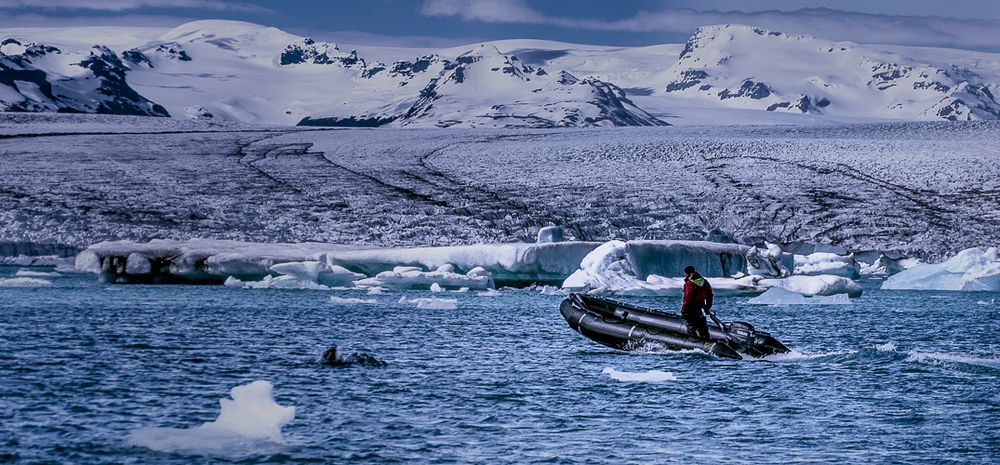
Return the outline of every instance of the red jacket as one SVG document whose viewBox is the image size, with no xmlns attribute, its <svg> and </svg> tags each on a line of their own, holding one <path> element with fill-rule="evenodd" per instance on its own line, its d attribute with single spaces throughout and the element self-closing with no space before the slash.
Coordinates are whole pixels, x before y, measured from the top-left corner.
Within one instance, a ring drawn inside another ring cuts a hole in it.
<svg viewBox="0 0 1000 465">
<path fill-rule="evenodd" d="M 710 310 L 713 303 L 713 292 L 710 283 L 697 273 L 693 273 L 690 278 L 686 278 L 683 290 L 683 295 L 682 314 L 686 316 L 691 312 L 697 313 L 698 310 Z"/>
</svg>

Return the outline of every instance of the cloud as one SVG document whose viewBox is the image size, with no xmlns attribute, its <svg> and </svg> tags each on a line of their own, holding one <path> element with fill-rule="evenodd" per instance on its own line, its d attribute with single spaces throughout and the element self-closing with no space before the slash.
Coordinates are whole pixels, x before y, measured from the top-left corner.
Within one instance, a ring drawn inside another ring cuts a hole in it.
<svg viewBox="0 0 1000 465">
<path fill-rule="evenodd" d="M 143 9 L 173 9 L 177 8 L 199 10 L 255 12 L 271 12 L 271 10 L 261 6 L 243 2 L 230 2 L 219 0 L 47 0 L 43 1 L 33 0 L 0 0 L 0 10 L 34 10 L 49 11 L 64 10 L 112 12 L 119 12 Z"/>
<path fill-rule="evenodd" d="M 425 16 L 446 17 L 457 17 L 463 20 L 480 22 L 546 25 L 564 28 L 643 33 L 691 33 L 699 26 L 714 24 L 747 24 L 772 30 L 795 34 L 807 34 L 834 40 L 848 40 L 861 43 L 936 46 L 996 50 L 1000 49 L 1000 21 L 950 18 L 926 16 L 883 15 L 852 12 L 822 8 L 812 8 L 793 11 L 768 11 L 752 12 L 730 11 L 698 11 L 689 9 L 671 8 L 656 10 L 643 10 L 625 19 L 609 21 L 546 15 L 534 9 L 523 0 L 426 0 L 419 11 Z"/>
</svg>

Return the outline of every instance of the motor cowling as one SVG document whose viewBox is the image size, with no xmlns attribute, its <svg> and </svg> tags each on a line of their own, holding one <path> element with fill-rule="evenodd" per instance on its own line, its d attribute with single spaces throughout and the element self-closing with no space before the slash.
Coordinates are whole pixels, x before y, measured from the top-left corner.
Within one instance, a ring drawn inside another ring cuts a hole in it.
<svg viewBox="0 0 1000 465">
<path fill-rule="evenodd" d="M 728 333 L 744 347 L 750 347 L 755 345 L 757 333 L 754 327 L 750 323 L 739 321 L 735 321 L 725 324 L 725 330 Z"/>
</svg>

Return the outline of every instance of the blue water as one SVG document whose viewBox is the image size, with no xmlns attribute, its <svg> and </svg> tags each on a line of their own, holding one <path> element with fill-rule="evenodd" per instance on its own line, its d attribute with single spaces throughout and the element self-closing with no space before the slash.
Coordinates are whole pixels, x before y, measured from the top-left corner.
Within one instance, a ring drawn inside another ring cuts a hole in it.
<svg viewBox="0 0 1000 465">
<path fill-rule="evenodd" d="M 492 297 L 453 293 L 460 306 L 454 310 L 419 310 L 399 302 L 399 292 L 375 297 L 378 305 L 332 306 L 329 295 L 370 298 L 359 292 L 249 290 L 220 287 L 100 285 L 88 275 L 64 275 L 45 288 L 0 288 L 0 462 L 176 464 L 233 462 L 412 463 L 991 463 L 1000 455 L 1000 310 L 999 293 L 897 292 L 870 290 L 851 306 L 749 306 L 744 298 L 720 298 L 716 307 L 722 318 L 748 320 L 795 349 L 795 354 L 760 361 L 728 361 L 697 353 L 624 353 L 600 347 L 568 329 L 556 309 L 561 297 L 522 291 Z M 163 453 L 127 444 L 130 432 L 140 427 L 191 427 L 215 419 L 230 388 L 256 380 L 271 380 L 278 404 L 296 406 L 296 416 L 284 429 L 284 445 L 235 447 L 221 456 L 204 456 L 197 450 Z M 385 361 L 389 366 L 333 368 L 314 363 L 325 347 L 332 344 Z M 657 370 L 673 373 L 674 381 L 624 383 L 601 372 L 607 367 L 638 373 Z M 636 303 L 675 308 L 678 300 L 632 298 Z M 0 268 L 0 277 L 12 275 L 15 268 Z"/>
</svg>

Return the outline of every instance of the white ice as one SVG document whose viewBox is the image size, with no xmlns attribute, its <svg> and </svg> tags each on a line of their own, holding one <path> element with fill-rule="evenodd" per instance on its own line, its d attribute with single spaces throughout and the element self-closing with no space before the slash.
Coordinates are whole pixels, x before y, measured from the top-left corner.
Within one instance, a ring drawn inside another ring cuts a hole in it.
<svg viewBox="0 0 1000 465">
<path fill-rule="evenodd" d="M 329 299 L 332 304 L 339 305 L 350 305 L 359 304 L 368 305 L 377 303 L 378 302 L 374 299 L 347 298 L 335 296 L 331 296 Z"/>
<path fill-rule="evenodd" d="M 818 252 L 807 255 L 794 255 L 794 267 L 793 274 L 800 275 L 831 275 L 844 277 L 852 279 L 857 279 L 861 276 L 859 272 L 860 268 L 852 255 L 841 255 L 825 252 Z"/>
<path fill-rule="evenodd" d="M 295 417 L 295 407 L 278 405 L 274 400 L 272 383 L 259 380 L 232 388 L 231 399 L 224 398 L 220 400 L 220 413 L 216 420 L 191 428 L 174 428 L 146 427 L 133 430 L 127 441 L 130 445 L 143 447 L 162 452 L 236 456 L 246 455 L 261 447 L 272 446 L 283 442 L 282 428 Z"/>
<path fill-rule="evenodd" d="M 847 294 L 841 294 L 826 296 L 822 296 L 806 297 L 800 294 L 778 287 L 774 287 L 769 289 L 759 296 L 749 299 L 747 303 L 757 305 L 819 305 L 850 304 L 851 302 Z"/>
<path fill-rule="evenodd" d="M 58 277 L 62 275 L 57 272 L 49 272 L 39 271 L 24 269 L 20 269 L 16 271 L 15 276 L 20 277 Z"/>
<path fill-rule="evenodd" d="M 463 274 L 457 272 L 454 266 L 450 264 L 443 264 L 433 271 L 423 271 L 420 267 L 406 266 L 397 266 L 393 270 L 381 272 L 373 277 L 359 280 L 355 283 L 362 287 L 379 287 L 396 290 L 429 290 L 435 285 L 440 289 L 457 289 L 463 287 L 467 287 L 471 289 L 488 289 L 494 287 L 492 275 L 482 267 L 476 267 Z"/>
<path fill-rule="evenodd" d="M 983 248 L 976 247 L 963 250 L 953 257 L 943 262 L 935 264 L 923 264 L 900 272 L 888 278 L 882 285 L 881 289 L 942 290 L 969 291 L 993 291 L 1000 290 L 1000 260 L 997 247 Z"/>
<path fill-rule="evenodd" d="M 14 278 L 0 278 L 0 287 L 33 287 L 48 286 L 53 285 L 51 281 L 45 279 L 25 277 L 16 277 Z"/>
<path fill-rule="evenodd" d="M 676 241 L 641 241 L 641 253 L 634 253 L 635 249 L 632 244 L 621 241 L 609 241 L 595 249 L 582 260 L 579 269 L 566 279 L 562 287 L 569 291 L 631 295 L 677 296 L 682 294 L 684 282 L 681 276 L 684 263 L 694 263 L 702 269 L 715 270 L 716 274 L 726 271 L 734 274 L 744 272 L 731 261 L 737 255 L 745 266 L 747 247 L 728 249 L 729 244 L 682 242 L 683 247 L 671 247 Z M 848 278 L 828 275 L 812 276 L 789 276 L 781 278 L 768 278 L 752 275 L 736 278 L 707 276 L 716 295 L 744 295 L 759 294 L 772 287 L 779 287 L 807 296 L 845 294 L 856 297 L 863 293 L 860 284 Z M 671 269 L 674 277 L 650 273 L 643 275 L 638 269 Z M 651 243 L 661 243 L 659 247 L 651 247 Z M 721 254 L 726 254 L 727 260 L 721 260 Z M 660 258 L 657 253 L 666 255 Z M 719 262 L 712 266 L 713 260 Z"/>
<path fill-rule="evenodd" d="M 561 242 L 553 243 L 480 244 L 460 246 L 396 248 L 361 250 L 339 252 L 331 255 L 331 259 L 345 267 L 372 276 L 401 267 L 414 267 L 420 270 L 435 270 L 450 264 L 452 271 L 460 274 L 467 273 L 477 267 L 489 272 L 495 282 L 561 282 L 579 267 L 581 259 L 600 244 L 589 242 Z"/>
<path fill-rule="evenodd" d="M 602 374 L 606 374 L 615 380 L 622 382 L 654 382 L 675 381 L 677 378 L 670 372 L 658 370 L 651 370 L 643 372 L 637 372 L 619 371 L 612 367 L 607 367 L 602 370 Z"/>
<path fill-rule="evenodd" d="M 399 301 L 400 304 L 410 304 L 419 309 L 435 309 L 450 310 L 457 309 L 457 299 L 437 298 L 418 298 L 408 299 L 405 297 L 401 297 Z"/>
</svg>

